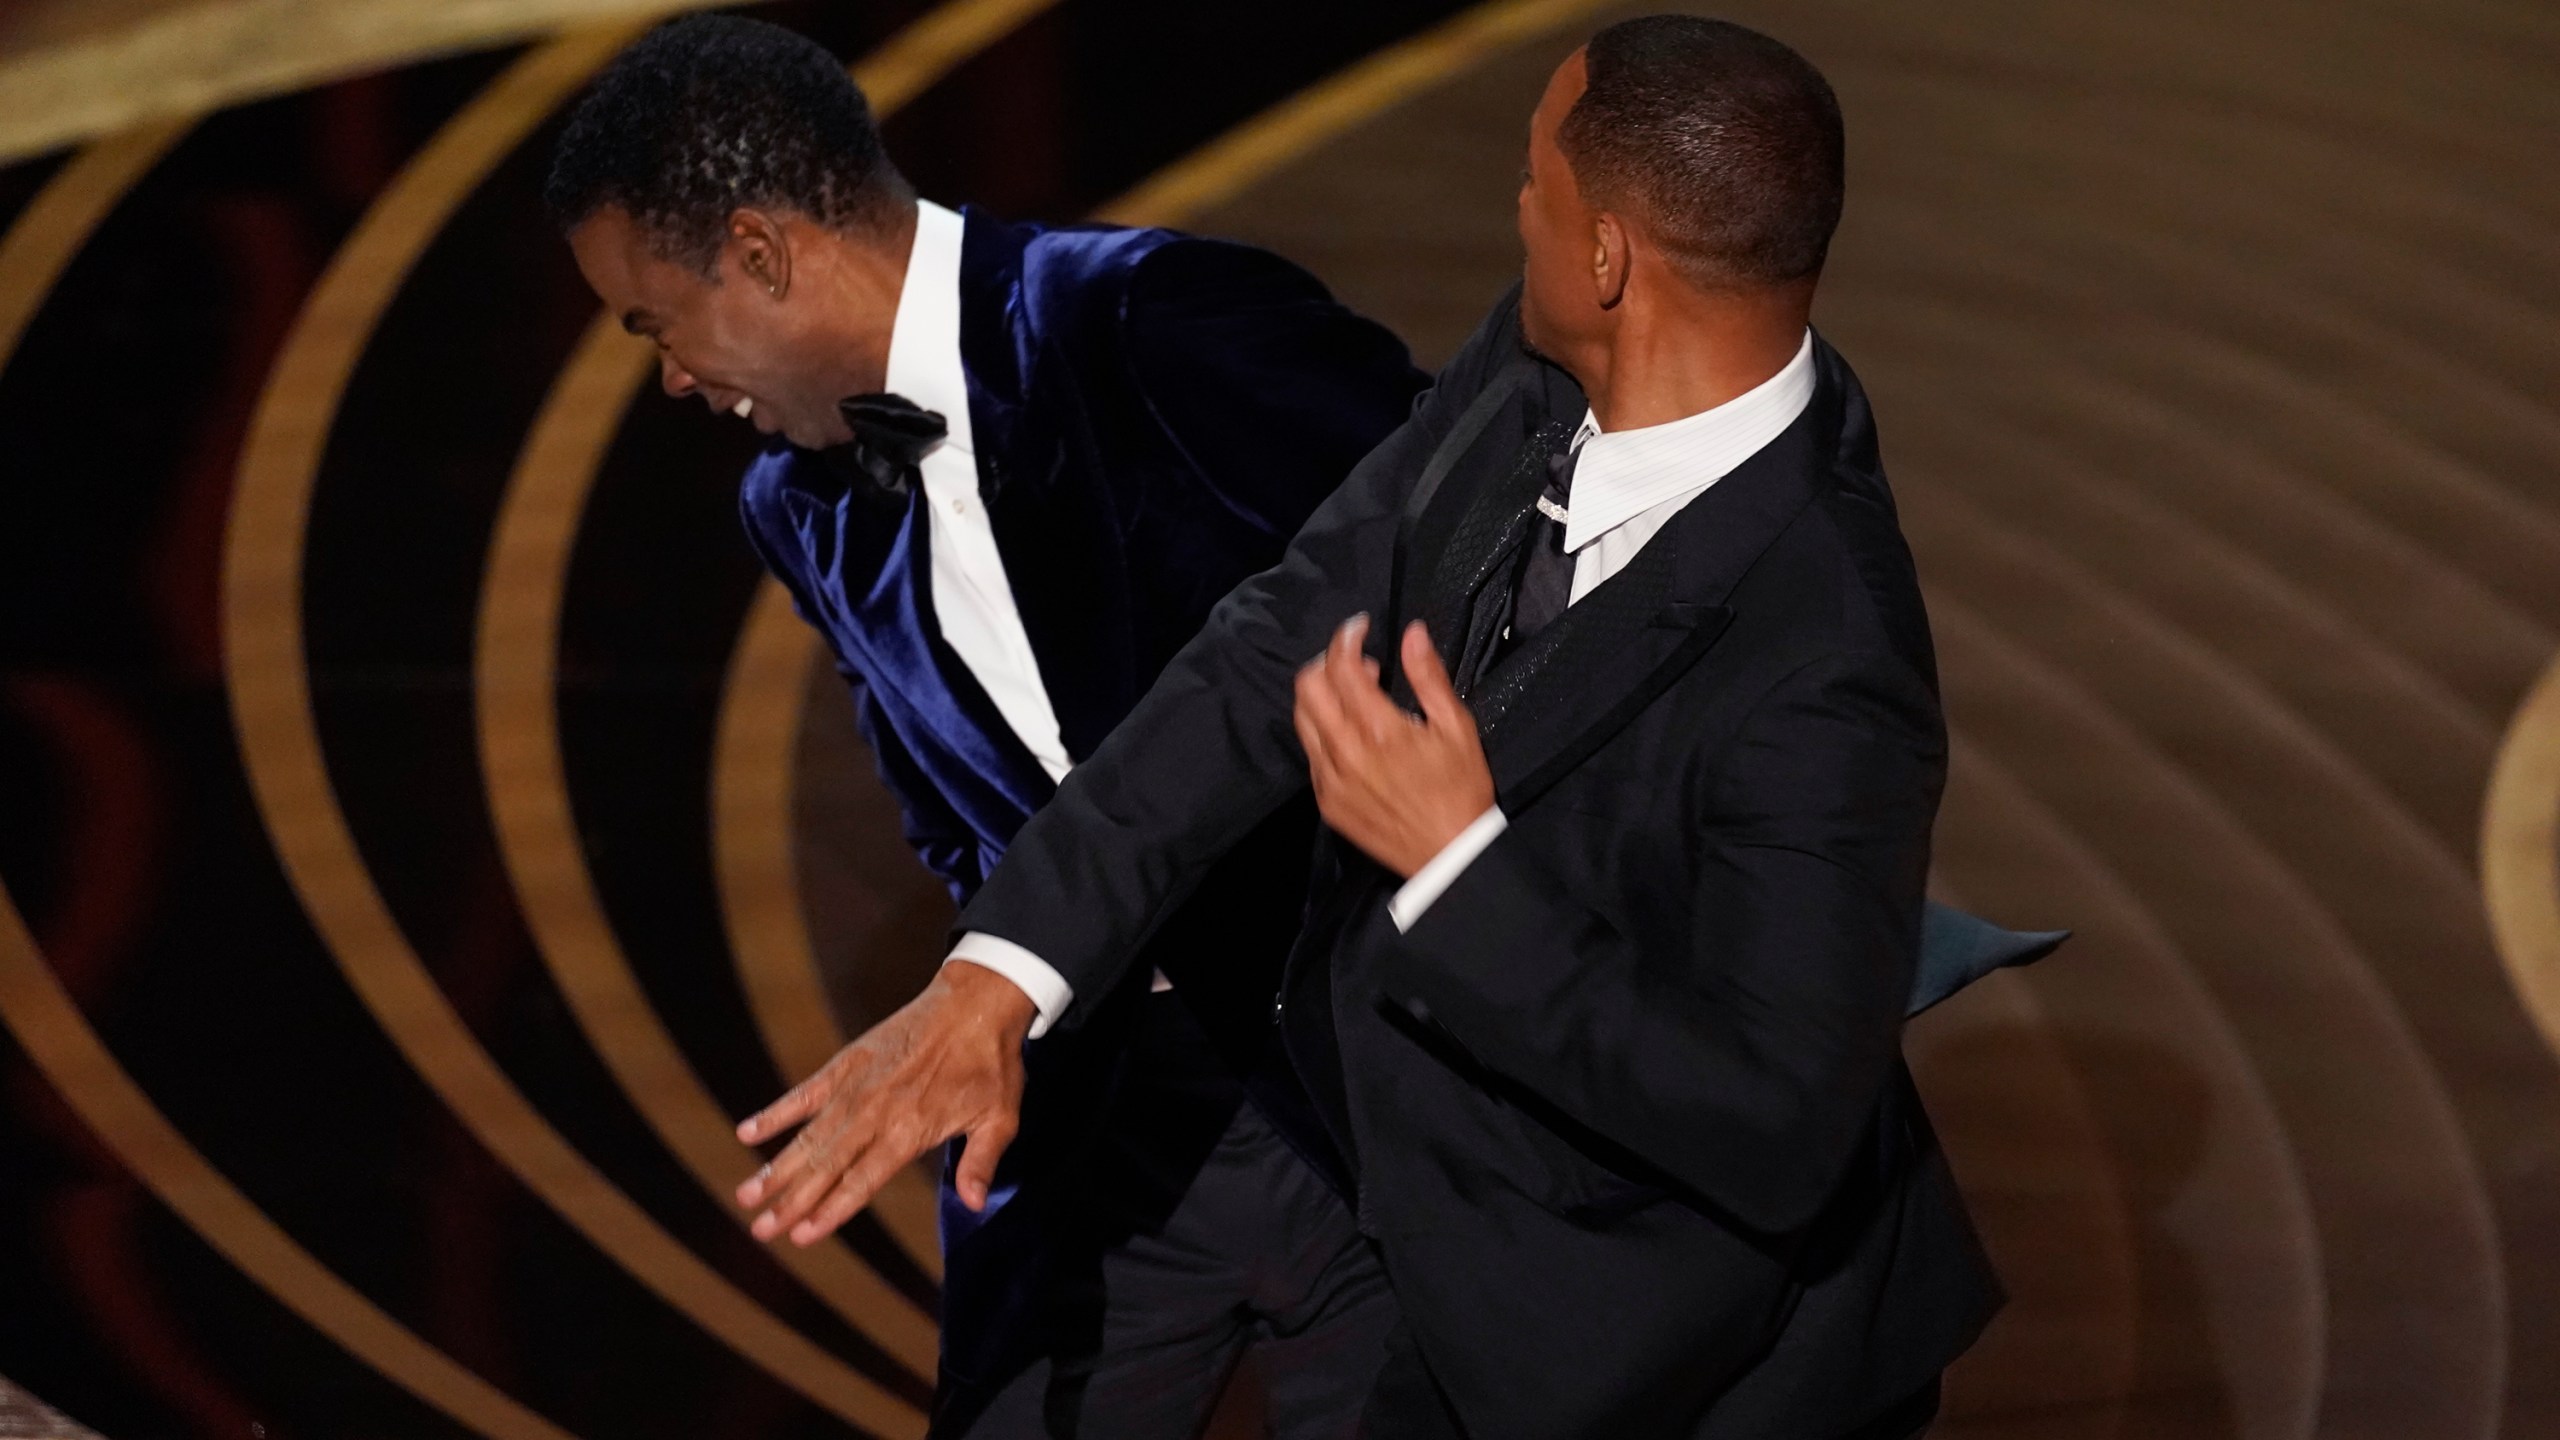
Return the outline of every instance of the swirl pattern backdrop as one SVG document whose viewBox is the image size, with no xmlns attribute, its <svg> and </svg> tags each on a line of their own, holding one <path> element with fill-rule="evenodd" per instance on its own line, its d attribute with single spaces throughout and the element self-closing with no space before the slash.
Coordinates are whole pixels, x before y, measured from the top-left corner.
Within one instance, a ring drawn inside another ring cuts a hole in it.
<svg viewBox="0 0 2560 1440">
<path fill-rule="evenodd" d="M 938 1290 L 929 1178 L 910 1174 L 838 1243 L 793 1255 L 753 1245 L 722 1198 L 751 1162 L 726 1127 L 914 989 L 936 960 L 949 903 L 904 850 L 835 678 L 733 528 L 746 431 L 656 393 L 650 352 L 600 316 L 537 204 L 558 111 L 649 12 L 589 4 L 219 94 L 143 96 L 105 132 L 0 166 L 0 1371 L 47 1403 L 0 1408 L 129 1440 L 162 1435 L 921 1435 Z M 1984 984 L 1913 1026 L 1913 1062 L 2014 1303 L 1949 1382 L 1950 1437 L 2526 1437 L 2560 1433 L 2560 287 L 2560 187 L 2543 156 L 2560 101 L 2560 20 L 2508 0 L 2156 7 L 1976 0 L 1927 8 L 1742 0 L 1719 12 L 1785 37 L 1832 76 L 1851 127 L 1851 201 L 1816 320 L 1868 383 L 1929 596 L 1956 745 L 1936 887 L 2004 923 L 2077 929 L 2061 958 Z M 795 1 L 743 7 L 815 34 L 855 68 L 923 193 L 1026 217 L 1178 224 L 1278 248 L 1438 360 L 1518 266 L 1510 211 L 1527 111 L 1555 59 L 1625 7 L 1592 0 L 1189 6 L 1146 0 Z M 1245 1374 L 1217 1433 L 1257 1434 Z"/>
</svg>

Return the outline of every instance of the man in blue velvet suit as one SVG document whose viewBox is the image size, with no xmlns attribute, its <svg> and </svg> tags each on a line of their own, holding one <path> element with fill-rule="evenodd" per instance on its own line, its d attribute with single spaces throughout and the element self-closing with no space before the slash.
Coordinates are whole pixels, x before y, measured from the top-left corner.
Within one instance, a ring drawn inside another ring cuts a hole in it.
<svg viewBox="0 0 2560 1440">
<path fill-rule="evenodd" d="M 748 538 L 832 649 L 917 852 L 964 903 L 1073 764 L 1092 752 L 1230 589 L 1265 566 L 1357 460 L 1403 421 L 1424 381 L 1392 334 L 1338 306 L 1312 277 L 1266 252 L 1154 230 L 1020 226 L 919 201 L 884 154 L 862 96 L 827 52 L 786 30 L 741 19 L 697 16 L 652 31 L 602 76 L 561 137 L 549 197 L 588 279 L 631 329 L 659 342 L 665 388 L 746 419 L 773 439 L 742 485 Z M 1032 1045 L 1019 1134 L 967 1136 L 944 1188 L 946 1277 L 936 1434 L 1180 1439 L 1195 1434 L 1242 1349 L 1256 1346 L 1279 1436 L 1350 1435 L 1393 1310 L 1271 1032 L 1269 1007 L 1305 895 L 1313 812 L 1302 805 L 1275 817 L 1164 925 L 1099 1022 Z M 1000 985 L 1042 983 L 1002 944 L 963 950 L 945 974 Z"/>
</svg>

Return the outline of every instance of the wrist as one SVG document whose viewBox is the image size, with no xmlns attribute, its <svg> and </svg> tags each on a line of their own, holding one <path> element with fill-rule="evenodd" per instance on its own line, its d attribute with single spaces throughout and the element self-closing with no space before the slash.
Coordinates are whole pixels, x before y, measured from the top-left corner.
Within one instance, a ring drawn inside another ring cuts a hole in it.
<svg viewBox="0 0 2560 1440">
<path fill-rule="evenodd" d="M 1496 804 L 1489 790 L 1480 798 L 1472 796 L 1451 806 L 1445 814 L 1437 816 L 1413 855 L 1406 857 L 1407 863 L 1395 867 L 1403 879 L 1410 880 L 1465 835 Z"/>
<path fill-rule="evenodd" d="M 1026 1039 L 1039 1013 L 1036 1004 L 1021 987 L 996 970 L 956 955 L 940 967 L 934 983 L 947 991 L 951 1002 L 960 1012 L 1018 1045 Z"/>
</svg>

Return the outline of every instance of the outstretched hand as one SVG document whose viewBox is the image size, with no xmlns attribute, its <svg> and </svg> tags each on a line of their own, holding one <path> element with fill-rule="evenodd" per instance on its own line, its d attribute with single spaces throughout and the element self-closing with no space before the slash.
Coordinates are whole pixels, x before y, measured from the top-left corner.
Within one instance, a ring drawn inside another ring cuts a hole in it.
<svg viewBox="0 0 2560 1440">
<path fill-rule="evenodd" d="M 979 965 L 947 962 L 918 997 L 843 1049 L 815 1074 L 738 1127 L 739 1138 L 752 1146 L 800 1126 L 798 1136 L 735 1193 L 741 1208 L 760 1211 L 750 1228 L 759 1241 L 785 1234 L 800 1246 L 815 1244 L 860 1211 L 901 1167 L 955 1135 L 967 1137 L 952 1183 L 970 1209 L 984 1209 L 997 1164 L 1018 1129 L 1023 1082 L 1022 1046 L 1036 1013 L 1031 1000 L 1009 980 Z"/>
<path fill-rule="evenodd" d="M 1339 629 L 1326 651 L 1297 675 L 1294 722 L 1308 759 L 1315 797 L 1326 824 L 1400 877 L 1409 878 L 1495 804 L 1495 788 L 1474 718 L 1456 693 L 1424 626 L 1417 620 L 1402 635 L 1401 660 L 1422 713 L 1409 713 L 1387 696 L 1380 682 L 1380 667 L 1361 652 L 1370 621 L 1361 614 Z"/>
</svg>

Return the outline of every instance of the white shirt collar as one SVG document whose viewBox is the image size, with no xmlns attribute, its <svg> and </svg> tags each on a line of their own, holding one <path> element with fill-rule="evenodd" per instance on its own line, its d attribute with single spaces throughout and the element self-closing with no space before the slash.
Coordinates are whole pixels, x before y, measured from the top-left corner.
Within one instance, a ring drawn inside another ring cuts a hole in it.
<svg viewBox="0 0 2560 1440">
<path fill-rule="evenodd" d="M 1738 467 L 1785 431 L 1809 406 L 1817 384 L 1810 329 L 1794 359 L 1768 380 L 1723 404 L 1671 422 L 1616 432 L 1602 432 L 1588 411 L 1574 442 L 1580 453 L 1574 468 L 1564 544 L 1573 553 L 1629 520 L 1668 501 L 1693 498 Z"/>
<path fill-rule="evenodd" d="M 886 370 L 885 389 L 943 416 L 948 430 L 941 444 L 974 455 L 966 379 L 960 348 L 960 281 L 964 216 L 928 201 L 918 200 L 915 232 L 894 318 Z"/>
</svg>

